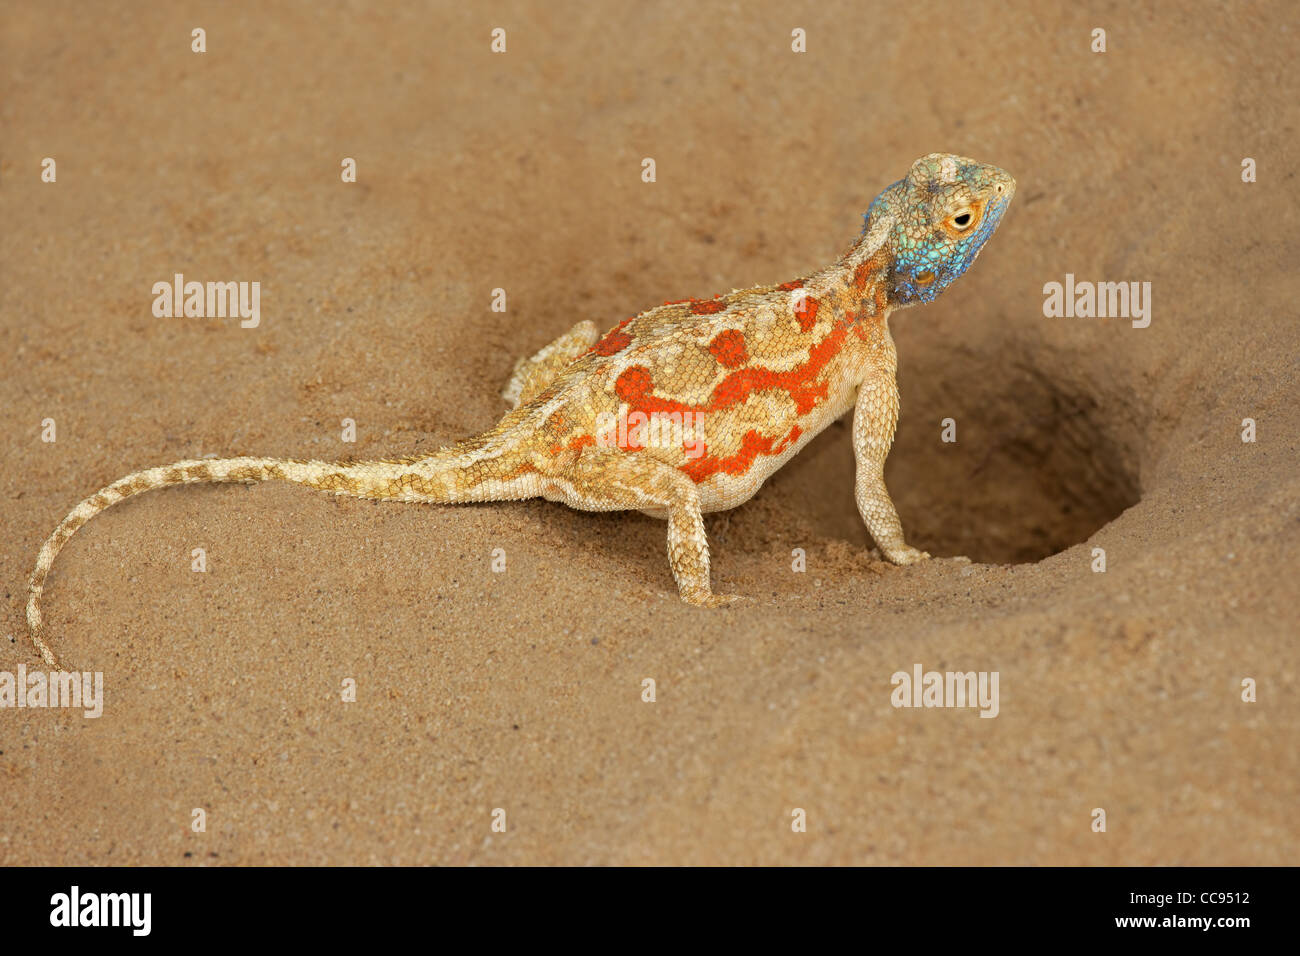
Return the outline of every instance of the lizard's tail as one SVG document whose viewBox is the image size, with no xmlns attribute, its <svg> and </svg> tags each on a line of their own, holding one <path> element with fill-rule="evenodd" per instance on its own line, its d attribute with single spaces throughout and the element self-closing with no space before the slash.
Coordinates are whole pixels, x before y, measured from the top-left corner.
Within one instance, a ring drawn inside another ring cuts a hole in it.
<svg viewBox="0 0 1300 956">
<path fill-rule="evenodd" d="M 40 602 L 47 575 L 57 555 L 74 533 L 98 513 L 128 498 L 149 490 L 190 483 L 252 482 L 283 480 L 338 494 L 380 500 L 435 503 L 449 503 L 527 498 L 535 493 L 526 480 L 535 476 L 520 468 L 520 481 L 474 481 L 479 450 L 473 439 L 425 457 L 415 459 L 362 461 L 346 463 L 251 457 L 187 460 L 126 475 L 77 505 L 43 544 L 30 580 L 26 615 L 30 637 L 46 663 L 57 669 L 57 659 L 43 638 Z"/>
</svg>

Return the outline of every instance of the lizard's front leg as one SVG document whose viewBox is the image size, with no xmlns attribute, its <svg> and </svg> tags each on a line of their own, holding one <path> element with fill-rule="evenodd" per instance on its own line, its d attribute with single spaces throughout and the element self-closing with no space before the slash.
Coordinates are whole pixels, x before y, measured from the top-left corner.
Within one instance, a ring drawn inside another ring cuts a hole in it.
<svg viewBox="0 0 1300 956">
<path fill-rule="evenodd" d="M 899 517 L 884 482 L 883 471 L 885 461 L 892 444 L 899 413 L 899 397 L 896 382 L 891 372 L 881 370 L 869 376 L 860 386 L 855 406 L 853 425 L 853 443 L 857 467 L 855 494 L 858 509 L 871 535 L 887 559 L 896 564 L 909 564 L 928 559 L 931 555 L 908 545 L 905 541 Z"/>
</svg>

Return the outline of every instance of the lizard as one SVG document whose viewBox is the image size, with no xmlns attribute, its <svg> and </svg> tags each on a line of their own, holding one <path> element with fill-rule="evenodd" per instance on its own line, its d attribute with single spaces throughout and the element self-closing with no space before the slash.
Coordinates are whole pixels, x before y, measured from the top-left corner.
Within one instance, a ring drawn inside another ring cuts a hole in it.
<svg viewBox="0 0 1300 956">
<path fill-rule="evenodd" d="M 518 361 L 501 395 L 512 407 L 494 427 L 422 457 L 343 462 L 251 457 L 185 460 L 128 474 L 79 503 L 42 545 L 29 585 L 27 621 L 30 638 L 48 665 L 58 662 L 44 638 L 40 600 L 52 562 L 74 532 L 98 512 L 144 491 L 189 483 L 285 481 L 340 495 L 380 500 L 443 504 L 544 498 L 586 511 L 639 511 L 667 521 L 667 555 L 681 600 L 693 606 L 718 607 L 738 597 L 712 591 L 704 514 L 737 507 L 826 427 L 852 409 L 856 508 L 886 560 L 905 566 L 931 557 L 908 544 L 882 474 L 898 421 L 897 354 L 887 321 L 893 311 L 934 300 L 969 268 L 1002 219 L 1016 189 L 1015 179 L 996 167 L 951 154 L 932 153 L 913 162 L 906 177 L 888 186 L 869 205 L 859 237 L 831 266 L 794 281 L 663 303 L 601 332 L 586 318 L 539 351 Z"/>
</svg>

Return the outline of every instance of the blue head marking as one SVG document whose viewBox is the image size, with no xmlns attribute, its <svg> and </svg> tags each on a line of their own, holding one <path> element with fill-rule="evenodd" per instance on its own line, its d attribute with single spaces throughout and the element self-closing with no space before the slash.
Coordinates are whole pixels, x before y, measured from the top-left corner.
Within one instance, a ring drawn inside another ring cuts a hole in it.
<svg viewBox="0 0 1300 956">
<path fill-rule="evenodd" d="M 884 241 L 891 255 L 890 302 L 898 307 L 934 300 L 974 262 L 983 245 L 996 229 L 1015 191 L 1015 180 L 1003 170 L 962 157 L 935 153 L 916 161 L 906 178 L 889 186 L 872 203 L 864 219 L 864 232 L 870 231 L 884 216 L 890 220 Z"/>
</svg>

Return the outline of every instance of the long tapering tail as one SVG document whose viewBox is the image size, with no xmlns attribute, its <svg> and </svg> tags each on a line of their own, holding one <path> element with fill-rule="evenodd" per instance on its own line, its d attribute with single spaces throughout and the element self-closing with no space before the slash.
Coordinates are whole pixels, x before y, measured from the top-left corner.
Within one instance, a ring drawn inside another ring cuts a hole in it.
<svg viewBox="0 0 1300 956">
<path fill-rule="evenodd" d="M 46 663 L 56 669 L 59 662 L 43 637 L 40 601 L 48 573 L 58 553 L 76 531 L 98 513 L 130 497 L 154 489 L 190 483 L 252 482 L 283 480 L 342 495 L 381 500 L 433 503 L 450 503 L 527 498 L 537 494 L 529 480 L 536 478 L 527 467 L 519 468 L 516 481 L 499 454 L 485 449 L 481 443 L 471 439 L 426 457 L 412 459 L 332 462 L 252 457 L 186 460 L 129 474 L 78 504 L 43 544 L 31 577 L 26 614 L 30 638 Z"/>
</svg>

